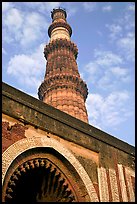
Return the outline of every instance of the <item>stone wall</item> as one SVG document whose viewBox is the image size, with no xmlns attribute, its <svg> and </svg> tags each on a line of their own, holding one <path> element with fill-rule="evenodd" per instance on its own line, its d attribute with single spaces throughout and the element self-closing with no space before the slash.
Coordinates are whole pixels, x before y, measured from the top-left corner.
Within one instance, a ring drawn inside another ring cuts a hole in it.
<svg viewBox="0 0 137 204">
<path fill-rule="evenodd" d="M 3 155 L 2 159 L 3 167 L 3 200 L 7 188 L 10 177 L 18 166 L 22 165 L 23 162 L 27 161 L 28 155 L 27 151 L 32 151 L 32 149 L 36 148 L 52 148 L 58 152 L 62 157 L 60 167 L 65 164 L 65 161 L 68 161 L 70 165 L 67 167 L 70 172 L 70 179 L 72 174 L 72 180 L 76 180 L 76 184 L 78 191 L 78 201 L 84 200 L 82 201 L 114 201 L 118 202 L 129 201 L 134 201 L 135 194 L 134 190 L 135 182 L 135 166 L 134 162 L 135 158 L 135 148 L 132 146 L 98 129 L 71 116 L 44 103 L 4 83 L 3 82 L 2 92 L 3 90 L 2 97 L 2 145 Z M 32 156 L 35 153 L 33 150 Z"/>
</svg>

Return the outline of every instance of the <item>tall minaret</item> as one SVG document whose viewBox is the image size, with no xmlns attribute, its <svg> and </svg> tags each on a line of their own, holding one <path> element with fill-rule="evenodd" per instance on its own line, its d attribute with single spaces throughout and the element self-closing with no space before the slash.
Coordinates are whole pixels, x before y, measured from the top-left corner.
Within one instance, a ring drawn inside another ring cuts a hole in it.
<svg viewBox="0 0 137 204">
<path fill-rule="evenodd" d="M 43 81 L 38 90 L 39 99 L 48 104 L 81 120 L 88 123 L 88 118 L 87 111 L 85 106 L 85 102 L 88 94 L 87 84 L 80 78 L 76 61 L 78 52 L 77 46 L 72 42 L 70 38 L 72 33 L 72 29 L 66 20 L 67 15 L 65 9 L 57 8 L 59 9 L 54 9 L 51 13 L 52 20 L 52 24 L 49 26 L 48 33 L 50 40 L 49 44 L 45 46 L 44 51 L 44 55 L 47 60 L 45 77 Z"/>
</svg>

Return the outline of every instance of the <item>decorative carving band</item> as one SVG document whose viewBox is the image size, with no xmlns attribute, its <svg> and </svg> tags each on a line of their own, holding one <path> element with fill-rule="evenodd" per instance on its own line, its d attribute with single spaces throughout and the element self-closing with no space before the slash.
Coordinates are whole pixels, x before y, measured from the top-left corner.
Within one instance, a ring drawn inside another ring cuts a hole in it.
<svg viewBox="0 0 137 204">
<path fill-rule="evenodd" d="M 50 25 L 48 29 L 48 34 L 50 38 L 51 36 L 51 34 L 52 30 L 58 27 L 62 27 L 66 28 L 69 32 L 70 38 L 72 34 L 72 30 L 69 24 L 65 22 L 60 22 L 62 21 L 58 22 L 54 22 Z"/>
<path fill-rule="evenodd" d="M 60 88 L 64 88 L 69 89 L 67 88 L 75 89 L 76 93 L 78 91 L 83 96 L 84 100 L 85 101 L 87 97 L 88 93 L 88 89 L 86 84 L 82 79 L 75 76 L 67 75 L 59 74 L 61 75 L 56 75 L 43 82 L 40 86 L 38 91 L 38 95 L 40 100 L 43 100 L 43 97 L 45 93 L 51 90 L 57 89 Z"/>
<path fill-rule="evenodd" d="M 62 38 L 54 40 L 47 45 L 46 46 L 44 49 L 44 55 L 47 60 L 47 58 L 48 54 L 53 52 L 55 50 L 60 50 L 61 48 L 65 48 L 72 51 L 74 53 L 75 57 L 76 58 L 77 58 L 78 52 L 77 45 L 76 47 L 75 43 L 72 42 L 67 40 L 68 39 L 60 39 Z"/>
<path fill-rule="evenodd" d="M 12 175 L 8 183 L 7 189 L 6 190 L 5 201 L 7 202 L 11 201 L 16 202 L 20 200 L 24 201 L 43 202 L 72 202 L 76 201 L 72 188 L 68 180 L 56 165 L 54 164 L 49 160 L 45 158 L 37 158 L 28 161 L 19 166 Z M 23 198 L 23 194 L 25 195 Z M 33 196 L 32 194 L 33 191 Z"/>
</svg>

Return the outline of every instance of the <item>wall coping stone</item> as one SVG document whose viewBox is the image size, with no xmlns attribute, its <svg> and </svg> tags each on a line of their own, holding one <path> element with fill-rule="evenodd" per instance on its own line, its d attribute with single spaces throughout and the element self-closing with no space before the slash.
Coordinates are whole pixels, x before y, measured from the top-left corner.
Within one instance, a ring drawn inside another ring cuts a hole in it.
<svg viewBox="0 0 137 204">
<path fill-rule="evenodd" d="M 92 137 L 101 142 L 105 143 L 109 145 L 125 152 L 132 155 L 133 156 L 135 156 L 135 147 L 111 135 L 103 131 L 98 129 L 95 127 L 76 118 L 49 105 L 25 93 L 9 85 L 4 82 L 2 82 L 2 93 L 3 99 L 1 100 L 4 100 L 4 96 L 5 97 L 12 101 L 15 101 L 34 110 L 51 118 L 58 121 L 63 125 L 64 124 L 72 128 L 85 134 L 89 137 Z M 19 119 L 19 115 L 10 115 L 10 112 L 7 113 L 3 105 L 2 106 L 2 112 L 11 116 L 15 118 Z M 37 125 L 39 124 L 32 124 L 39 128 L 44 130 L 44 127 L 42 128 Z"/>
</svg>

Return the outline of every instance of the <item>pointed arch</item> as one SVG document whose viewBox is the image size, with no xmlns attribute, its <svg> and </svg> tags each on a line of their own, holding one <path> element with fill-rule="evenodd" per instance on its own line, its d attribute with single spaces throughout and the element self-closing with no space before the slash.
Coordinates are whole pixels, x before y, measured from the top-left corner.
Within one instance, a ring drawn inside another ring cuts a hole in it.
<svg viewBox="0 0 137 204">
<path fill-rule="evenodd" d="M 52 148 L 58 152 L 60 154 L 72 165 L 84 184 L 91 202 L 99 202 L 97 194 L 92 182 L 84 168 L 71 152 L 63 145 L 58 141 L 52 138 L 46 137 L 40 137 L 36 136 L 38 137 L 25 138 L 21 140 L 20 140 L 13 144 L 3 153 L 2 158 L 2 182 L 4 182 L 5 177 L 6 173 L 8 170 L 13 161 L 21 154 L 26 151 L 35 148 L 40 148 L 47 147 Z"/>
</svg>

